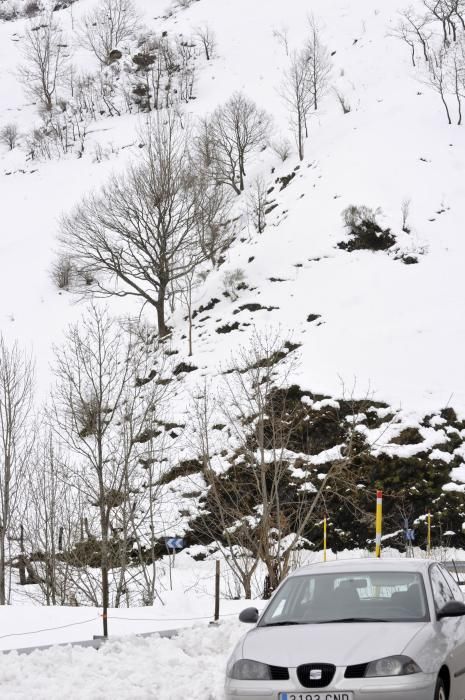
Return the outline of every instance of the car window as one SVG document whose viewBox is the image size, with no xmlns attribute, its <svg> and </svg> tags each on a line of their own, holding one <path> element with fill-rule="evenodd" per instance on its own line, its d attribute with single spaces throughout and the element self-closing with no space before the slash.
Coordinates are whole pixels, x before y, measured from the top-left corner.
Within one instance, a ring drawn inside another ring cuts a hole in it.
<svg viewBox="0 0 465 700">
<path fill-rule="evenodd" d="M 304 606 L 312 602 L 315 588 L 315 579 L 303 577 L 298 581 L 299 585 L 294 588 L 284 586 L 280 598 L 279 602 L 273 610 L 272 615 L 273 618 L 280 617 L 284 614 L 285 610 L 291 607 L 300 606 Z"/>
<path fill-rule="evenodd" d="M 462 602 L 464 602 L 464 597 L 462 591 L 460 587 L 455 580 L 452 575 L 448 570 L 441 566 L 441 571 L 449 586 L 453 594 L 455 600 Z"/>
<path fill-rule="evenodd" d="M 430 577 L 434 601 L 436 610 L 440 609 L 448 602 L 454 600 L 454 596 L 452 591 L 437 565 L 433 565 L 430 569 Z"/>
<path fill-rule="evenodd" d="M 266 610 L 260 622 L 261 626 L 269 624 L 306 624 L 330 622 L 348 618 L 352 620 L 357 619 L 364 621 L 424 621 L 429 619 L 423 579 L 419 573 L 407 571 L 388 571 L 375 569 L 361 572 L 357 571 L 309 574 L 291 577 L 279 588 Z"/>
</svg>

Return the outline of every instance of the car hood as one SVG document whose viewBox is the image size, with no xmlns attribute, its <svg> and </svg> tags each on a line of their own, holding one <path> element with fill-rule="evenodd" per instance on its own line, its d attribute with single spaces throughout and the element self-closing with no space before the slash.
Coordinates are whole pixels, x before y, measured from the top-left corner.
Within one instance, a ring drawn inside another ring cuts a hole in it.
<svg viewBox="0 0 465 700">
<path fill-rule="evenodd" d="M 331 663 L 337 666 L 343 666 L 364 663 L 395 654 L 401 654 L 405 648 L 424 627 L 428 623 L 373 623 L 345 623 L 311 624 L 265 628 L 257 627 L 246 635 L 243 642 L 242 653 L 243 657 L 272 665 L 288 667 L 292 668 L 305 663 Z"/>
</svg>

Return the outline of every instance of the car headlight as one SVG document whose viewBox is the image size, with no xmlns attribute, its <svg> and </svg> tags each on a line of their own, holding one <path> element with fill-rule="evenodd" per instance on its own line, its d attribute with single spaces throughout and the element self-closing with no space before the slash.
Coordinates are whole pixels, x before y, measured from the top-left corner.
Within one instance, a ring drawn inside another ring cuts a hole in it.
<svg viewBox="0 0 465 700">
<path fill-rule="evenodd" d="M 229 673 L 230 678 L 237 680 L 271 680 L 271 673 L 268 665 L 256 661 L 245 659 L 241 659 L 234 663 Z"/>
<path fill-rule="evenodd" d="M 369 663 L 365 673 L 365 677 L 377 677 L 398 676 L 414 674 L 421 672 L 421 668 L 409 657 L 401 655 L 392 655 Z"/>
</svg>

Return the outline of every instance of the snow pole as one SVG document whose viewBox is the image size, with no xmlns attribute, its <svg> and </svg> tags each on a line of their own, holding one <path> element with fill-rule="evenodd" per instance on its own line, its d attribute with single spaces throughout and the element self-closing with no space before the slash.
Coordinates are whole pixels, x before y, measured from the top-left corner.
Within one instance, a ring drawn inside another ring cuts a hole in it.
<svg viewBox="0 0 465 700">
<path fill-rule="evenodd" d="M 427 519 L 427 553 L 429 557 L 431 553 L 431 514 L 432 513 L 428 512 Z"/>
<path fill-rule="evenodd" d="M 323 523 L 323 561 L 326 562 L 327 560 L 327 519 L 325 516 Z"/>
<path fill-rule="evenodd" d="M 376 557 L 379 558 L 381 557 L 381 546 L 382 524 L 382 491 L 378 489 L 376 499 Z"/>
</svg>

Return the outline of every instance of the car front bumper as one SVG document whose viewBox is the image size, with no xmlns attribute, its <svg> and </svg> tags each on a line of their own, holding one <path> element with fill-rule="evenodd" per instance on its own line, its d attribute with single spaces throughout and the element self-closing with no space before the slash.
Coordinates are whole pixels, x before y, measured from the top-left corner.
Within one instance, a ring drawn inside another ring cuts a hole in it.
<svg viewBox="0 0 465 700">
<path fill-rule="evenodd" d="M 354 700 L 434 700 L 434 696 L 437 678 L 436 674 L 429 674 L 421 673 L 400 677 L 394 677 L 351 679 L 345 679 L 343 675 L 346 669 L 339 669 L 332 683 L 327 688 L 315 689 L 308 689 L 300 686 L 294 669 L 290 669 L 290 681 L 242 681 L 227 679 L 225 690 L 226 700 L 279 700 L 280 693 L 297 694 L 298 699 L 301 694 L 303 700 L 325 700 L 336 697 L 339 692 L 343 698 L 343 692 L 352 693 L 350 697 Z"/>
</svg>

